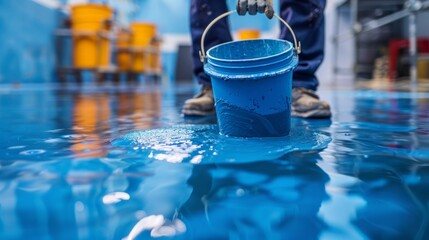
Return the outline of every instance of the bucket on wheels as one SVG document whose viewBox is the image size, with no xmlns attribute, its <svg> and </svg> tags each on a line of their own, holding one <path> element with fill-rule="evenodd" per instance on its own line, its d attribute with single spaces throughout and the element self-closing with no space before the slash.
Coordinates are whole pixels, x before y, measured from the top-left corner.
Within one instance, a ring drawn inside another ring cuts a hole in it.
<svg viewBox="0 0 429 240">
<path fill-rule="evenodd" d="M 291 125 L 290 120 L 291 116 L 292 80 L 293 71 L 298 63 L 298 55 L 300 51 L 300 46 L 291 27 L 277 15 L 275 15 L 290 31 L 294 40 L 294 46 L 291 42 L 283 40 L 263 39 L 234 41 L 218 45 L 211 48 L 205 54 L 204 43 L 205 35 L 216 22 L 237 11 L 231 11 L 217 17 L 208 26 L 202 36 L 200 57 L 204 64 L 204 70 L 211 78 L 220 133 L 228 136 L 241 137 L 277 137 L 289 135 Z"/>
</svg>

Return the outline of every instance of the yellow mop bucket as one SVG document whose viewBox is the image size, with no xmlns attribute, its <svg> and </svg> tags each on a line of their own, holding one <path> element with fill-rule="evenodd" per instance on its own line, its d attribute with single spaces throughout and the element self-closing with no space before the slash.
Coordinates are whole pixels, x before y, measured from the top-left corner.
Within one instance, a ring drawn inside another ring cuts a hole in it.
<svg viewBox="0 0 429 240">
<path fill-rule="evenodd" d="M 208 49 L 206 57 L 204 46 L 204 39 L 209 29 L 219 20 L 236 11 L 230 11 L 216 18 L 207 27 L 202 36 L 200 57 L 204 64 L 204 70 L 211 78 L 220 133 L 228 136 L 243 137 L 278 137 L 288 135 L 290 130 L 292 87 L 292 73 L 298 62 L 298 55 L 300 51 L 300 45 L 297 41 L 294 32 L 286 22 L 277 15 L 275 15 L 290 31 L 294 39 L 294 46 L 291 42 L 283 40 L 261 39 L 227 42 Z"/>
<path fill-rule="evenodd" d="M 110 42 L 108 38 L 98 36 L 102 33 L 107 34 L 110 29 L 108 21 L 112 19 L 113 13 L 111 8 L 105 5 L 97 4 L 79 4 L 71 7 L 71 18 L 73 35 L 74 57 L 74 67 L 79 68 L 88 69 L 108 66 L 110 62 Z"/>
</svg>

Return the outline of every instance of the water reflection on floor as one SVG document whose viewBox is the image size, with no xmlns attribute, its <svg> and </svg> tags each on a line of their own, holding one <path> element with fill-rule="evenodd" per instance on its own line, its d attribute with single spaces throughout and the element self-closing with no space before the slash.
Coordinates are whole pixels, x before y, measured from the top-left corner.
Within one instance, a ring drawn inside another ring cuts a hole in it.
<svg viewBox="0 0 429 240">
<path fill-rule="evenodd" d="M 18 88 L 0 86 L 0 184 L 0 239 L 67 239 L 149 239 L 154 238 L 195 239 L 429 239 L 429 193 L 427 189 L 429 182 L 429 93 L 362 90 L 322 90 L 320 95 L 331 103 L 334 117 L 330 120 L 311 120 L 293 119 L 293 126 L 309 132 L 318 132 L 332 139 L 326 149 L 300 151 L 278 156 L 268 154 L 258 161 L 247 161 L 245 156 L 231 163 L 214 157 L 206 164 L 200 164 L 204 159 L 194 162 L 174 163 L 142 157 L 141 149 L 131 150 L 122 146 L 112 145 L 112 141 L 131 131 L 196 125 L 215 124 L 216 118 L 182 118 L 180 108 L 185 99 L 193 95 L 193 89 L 188 86 L 162 87 L 156 84 L 146 84 L 139 86 L 70 87 L 64 88 L 51 85 L 22 86 Z M 257 146 L 244 143 L 231 152 Z"/>
</svg>

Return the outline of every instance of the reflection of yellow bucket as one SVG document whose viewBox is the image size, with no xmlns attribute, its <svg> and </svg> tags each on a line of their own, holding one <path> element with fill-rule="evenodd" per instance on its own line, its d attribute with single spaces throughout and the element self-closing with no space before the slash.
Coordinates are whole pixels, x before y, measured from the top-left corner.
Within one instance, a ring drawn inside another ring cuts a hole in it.
<svg viewBox="0 0 429 240">
<path fill-rule="evenodd" d="M 131 58 L 129 50 L 130 45 L 131 41 L 131 33 L 126 30 L 122 30 L 117 33 L 116 38 L 117 38 L 116 43 L 117 51 L 116 55 L 117 67 L 118 67 L 120 71 L 126 71 L 130 70 L 131 66 Z"/>
<path fill-rule="evenodd" d="M 241 40 L 257 39 L 260 38 L 260 31 L 256 29 L 243 29 L 238 31 L 238 39 Z"/>
<path fill-rule="evenodd" d="M 111 128 L 106 124 L 110 118 L 111 114 L 109 95 L 103 94 L 100 95 L 79 95 L 74 99 L 75 103 L 73 111 L 73 115 L 74 133 L 81 135 L 86 135 L 87 141 L 76 141 L 70 148 L 77 156 L 84 157 L 101 157 L 106 155 L 103 144 L 104 140 L 98 133 L 106 131 Z"/>
<path fill-rule="evenodd" d="M 142 72 L 147 71 L 151 64 L 152 59 L 151 54 L 146 54 L 141 50 L 151 47 L 152 40 L 156 37 L 156 25 L 149 23 L 141 22 L 131 23 L 130 28 L 132 32 L 131 45 L 137 52 L 134 52 L 132 60 L 133 60 L 132 66 L 132 70 L 136 72 Z"/>
<path fill-rule="evenodd" d="M 417 63 L 417 67 L 418 79 L 419 81 L 423 81 L 429 79 L 429 60 L 419 59 Z"/>
<path fill-rule="evenodd" d="M 74 51 L 74 66 L 77 68 L 91 68 L 108 66 L 110 62 L 110 41 L 105 37 L 98 37 L 99 33 L 107 34 L 110 28 L 108 21 L 112 19 L 113 12 L 111 8 L 105 5 L 95 4 L 79 4 L 71 7 L 71 14 L 72 30 L 78 33 L 74 35 L 73 39 Z M 85 33 L 84 35 L 78 34 L 80 32 Z"/>
</svg>

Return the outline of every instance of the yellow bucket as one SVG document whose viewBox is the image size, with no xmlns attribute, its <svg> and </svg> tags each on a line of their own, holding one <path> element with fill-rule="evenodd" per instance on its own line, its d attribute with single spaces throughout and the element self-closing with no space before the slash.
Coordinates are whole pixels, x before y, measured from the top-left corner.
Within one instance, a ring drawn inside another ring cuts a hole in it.
<svg viewBox="0 0 429 240">
<path fill-rule="evenodd" d="M 73 35 L 74 57 L 74 67 L 77 68 L 89 69 L 99 67 L 105 67 L 110 65 L 110 41 L 108 38 L 99 36 L 100 32 L 106 35 L 110 29 L 108 21 L 112 19 L 113 13 L 112 9 L 106 5 L 96 4 L 79 4 L 71 7 L 71 18 Z"/>
<path fill-rule="evenodd" d="M 260 38 L 260 31 L 257 29 L 243 29 L 238 31 L 238 39 L 241 40 L 245 40 L 256 39 Z"/>
<path fill-rule="evenodd" d="M 132 59 L 132 70 L 135 72 L 144 72 L 150 70 L 153 60 L 152 54 L 148 54 L 146 51 L 150 49 L 154 38 L 155 38 L 157 29 L 155 25 L 151 23 L 141 22 L 136 22 L 129 25 L 132 33 L 131 42 L 131 46 L 133 50 Z"/>
<path fill-rule="evenodd" d="M 129 49 L 131 42 L 131 35 L 130 31 L 124 30 L 122 30 L 117 33 L 116 38 L 116 47 L 117 49 L 116 54 L 116 58 L 117 66 L 120 71 L 127 71 L 131 69 L 131 58 Z"/>
</svg>

